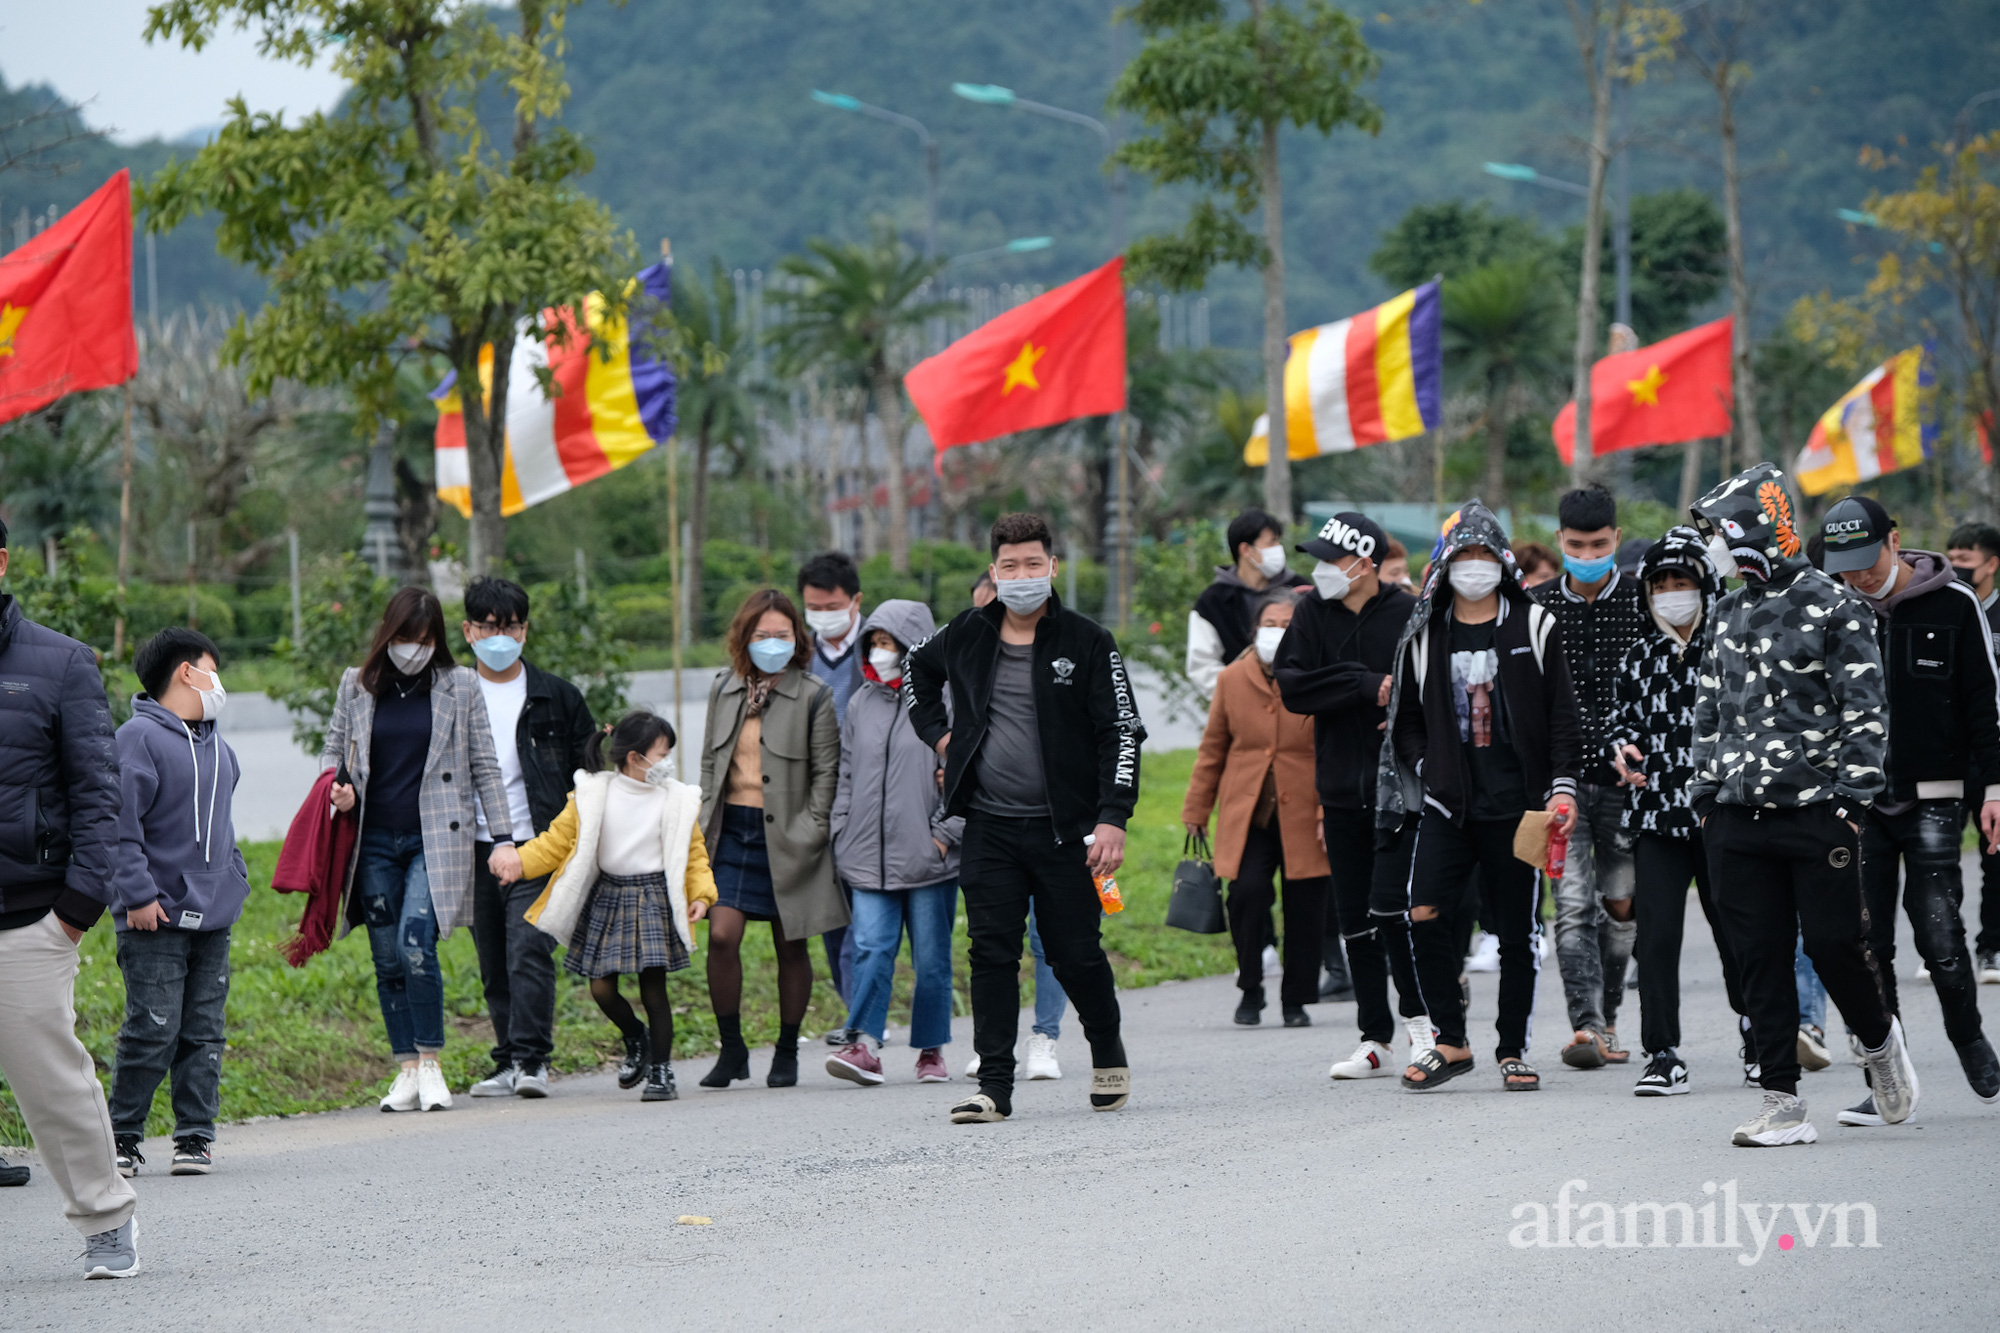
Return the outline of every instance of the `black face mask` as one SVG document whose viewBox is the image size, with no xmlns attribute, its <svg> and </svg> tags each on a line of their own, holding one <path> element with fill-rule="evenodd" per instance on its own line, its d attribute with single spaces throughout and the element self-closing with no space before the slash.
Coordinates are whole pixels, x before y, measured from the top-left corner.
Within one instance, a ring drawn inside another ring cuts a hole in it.
<svg viewBox="0 0 2000 1333">
<path fill-rule="evenodd" d="M 1976 572 L 1971 568 L 1956 566 L 1954 570 L 1955 577 L 1961 582 L 1970 587 L 1976 587 L 1977 581 Z"/>
</svg>

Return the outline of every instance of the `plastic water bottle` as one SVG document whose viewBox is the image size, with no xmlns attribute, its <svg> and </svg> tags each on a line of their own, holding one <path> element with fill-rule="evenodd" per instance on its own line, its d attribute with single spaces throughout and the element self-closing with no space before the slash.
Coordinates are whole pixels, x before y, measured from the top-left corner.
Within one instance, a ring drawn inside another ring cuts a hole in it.
<svg viewBox="0 0 2000 1333">
<path fill-rule="evenodd" d="M 1560 880 L 1565 872 L 1566 862 L 1567 834 L 1559 830 L 1551 834 L 1548 843 L 1546 872 L 1553 878 Z"/>
</svg>

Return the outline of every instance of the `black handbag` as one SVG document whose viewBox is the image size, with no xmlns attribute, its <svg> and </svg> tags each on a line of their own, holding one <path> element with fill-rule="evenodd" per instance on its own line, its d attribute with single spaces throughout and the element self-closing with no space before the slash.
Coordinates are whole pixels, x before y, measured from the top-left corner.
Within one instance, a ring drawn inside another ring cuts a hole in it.
<svg viewBox="0 0 2000 1333">
<path fill-rule="evenodd" d="M 1227 931 L 1221 883 L 1214 872 L 1210 846 L 1206 831 L 1189 834 L 1184 842 L 1183 858 L 1176 867 L 1166 920 L 1168 926 L 1203 935 L 1223 934 Z"/>
</svg>

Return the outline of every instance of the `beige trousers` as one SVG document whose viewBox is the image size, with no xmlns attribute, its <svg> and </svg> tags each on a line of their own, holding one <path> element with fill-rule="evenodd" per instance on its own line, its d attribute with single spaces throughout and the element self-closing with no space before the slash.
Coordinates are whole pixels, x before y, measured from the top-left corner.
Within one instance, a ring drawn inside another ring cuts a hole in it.
<svg viewBox="0 0 2000 1333">
<path fill-rule="evenodd" d="M 0 932 L 0 1070 L 14 1094 L 44 1164 L 65 1200 L 65 1216 L 85 1237 L 120 1227 L 131 1217 L 137 1199 L 133 1188 L 116 1170 L 114 1140 L 104 1093 L 91 1056 L 75 1035 L 74 980 L 79 971 L 78 950 L 53 911 L 29 926 Z"/>
</svg>

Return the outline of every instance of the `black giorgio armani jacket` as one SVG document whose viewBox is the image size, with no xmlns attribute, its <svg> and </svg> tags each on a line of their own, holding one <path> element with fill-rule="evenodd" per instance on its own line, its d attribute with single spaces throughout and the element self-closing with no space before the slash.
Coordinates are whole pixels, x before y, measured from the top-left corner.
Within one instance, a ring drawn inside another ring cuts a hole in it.
<svg viewBox="0 0 2000 1333">
<path fill-rule="evenodd" d="M 1101 822 L 1123 828 L 1136 805 L 1141 747 L 1146 735 L 1126 668 L 1112 635 L 1094 621 L 1065 607 L 1052 593 L 1046 614 L 1037 622 L 1033 646 L 1032 675 L 1045 784 L 1058 843 L 1081 839 Z M 932 747 L 949 732 L 943 794 L 946 817 L 966 814 L 978 780 L 973 760 L 985 735 L 1005 607 L 999 601 L 963 612 L 910 652 L 904 682 L 911 723 L 923 741 Z M 945 689 L 951 690 L 952 709 L 947 714 Z"/>
</svg>

